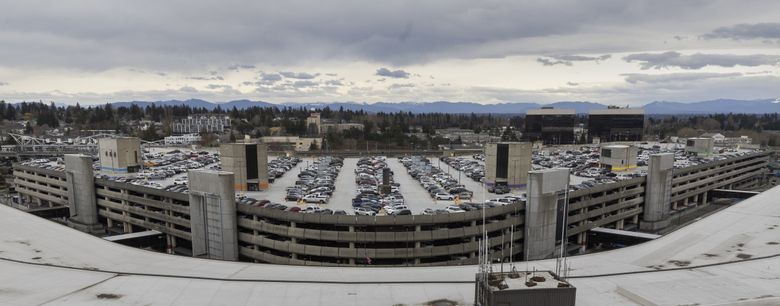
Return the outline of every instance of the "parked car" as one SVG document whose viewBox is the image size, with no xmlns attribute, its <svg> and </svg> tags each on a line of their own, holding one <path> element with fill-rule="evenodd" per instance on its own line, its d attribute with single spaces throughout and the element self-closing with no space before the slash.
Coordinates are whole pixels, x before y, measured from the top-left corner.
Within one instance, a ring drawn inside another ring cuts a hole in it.
<svg viewBox="0 0 780 306">
<path fill-rule="evenodd" d="M 445 210 L 446 211 L 450 213 L 457 213 L 464 212 L 466 211 L 457 206 L 453 205 L 450 205 L 446 207 Z"/>
<path fill-rule="evenodd" d="M 309 203 L 318 203 L 323 204 L 327 202 L 328 198 L 328 196 L 324 194 L 309 194 L 303 197 L 304 202 Z"/>
<path fill-rule="evenodd" d="M 376 215 L 376 212 L 370 209 L 363 207 L 356 207 L 353 209 L 356 215 L 372 216 Z"/>
<path fill-rule="evenodd" d="M 434 195 L 434 198 L 437 200 L 452 200 L 454 199 L 453 195 L 445 192 L 439 192 Z"/>
<path fill-rule="evenodd" d="M 308 205 L 303 211 L 303 212 L 310 213 L 315 213 L 319 212 L 323 210 L 325 210 L 320 207 L 315 205 Z"/>
<path fill-rule="evenodd" d="M 488 191 L 492 193 L 499 194 L 505 194 L 510 192 L 510 188 L 508 186 L 504 185 L 495 185 L 492 187 L 488 188 Z"/>
<path fill-rule="evenodd" d="M 399 210 L 393 211 L 392 215 L 410 215 L 412 214 L 411 210 L 407 209 L 403 209 Z"/>
</svg>

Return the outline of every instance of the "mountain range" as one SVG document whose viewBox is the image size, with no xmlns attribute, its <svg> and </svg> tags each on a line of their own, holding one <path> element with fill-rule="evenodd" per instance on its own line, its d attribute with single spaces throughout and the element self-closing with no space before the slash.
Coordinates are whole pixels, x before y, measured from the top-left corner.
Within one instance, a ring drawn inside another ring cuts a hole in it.
<svg viewBox="0 0 780 306">
<path fill-rule="evenodd" d="M 435 112 L 454 113 L 505 114 L 522 114 L 529 110 L 544 107 L 575 109 L 577 113 L 583 114 L 595 109 L 606 109 L 607 105 L 593 102 L 581 101 L 565 101 L 546 104 L 527 102 L 488 104 L 481 104 L 473 102 L 450 102 L 446 101 L 426 102 L 387 102 L 367 103 L 345 102 L 311 103 L 273 103 L 261 101 L 240 100 L 218 103 L 197 99 L 187 100 L 113 102 L 114 107 L 128 107 L 134 104 L 140 107 L 144 107 L 152 105 L 161 106 L 187 105 L 193 107 L 205 108 L 209 110 L 219 107 L 226 110 L 236 108 L 240 110 L 252 107 L 287 107 L 321 109 L 327 107 L 332 109 L 361 110 L 372 113 L 381 112 L 395 112 L 402 111 L 416 113 L 431 113 Z M 703 114 L 726 113 L 744 113 L 753 114 L 776 113 L 780 112 L 780 99 L 743 100 L 720 99 L 688 103 L 664 101 L 655 101 L 642 106 L 647 114 Z"/>
</svg>

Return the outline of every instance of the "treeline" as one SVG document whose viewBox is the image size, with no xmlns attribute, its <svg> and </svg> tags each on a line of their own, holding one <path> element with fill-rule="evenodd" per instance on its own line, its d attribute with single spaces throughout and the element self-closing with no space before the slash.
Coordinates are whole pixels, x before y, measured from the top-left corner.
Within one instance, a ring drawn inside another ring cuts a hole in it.
<svg viewBox="0 0 780 306">
<path fill-rule="evenodd" d="M 212 110 L 184 105 L 172 106 L 145 106 L 115 107 L 111 104 L 86 106 L 79 105 L 59 106 L 52 103 L 26 102 L 11 104 L 0 101 L 0 117 L 7 121 L 26 120 L 25 132 L 35 134 L 47 128 L 65 128 L 66 133 L 77 136 L 80 130 L 112 130 L 150 140 L 157 140 L 172 133 L 172 124 L 179 119 L 198 114 L 228 115 L 232 120 L 231 140 L 248 135 L 252 137 L 275 135 L 302 136 L 314 136 L 306 122 L 312 111 L 304 107 L 255 107 L 244 109 L 223 109 L 219 107 Z M 514 135 L 506 126 L 515 131 L 522 131 L 525 123 L 523 116 L 481 114 L 415 113 L 408 112 L 370 113 L 360 110 L 333 109 L 327 106 L 319 111 L 323 120 L 341 123 L 351 122 L 364 124 L 364 130 L 352 129 L 339 133 L 326 133 L 324 148 L 349 148 L 380 147 L 386 148 L 411 147 L 426 148 L 451 141 L 435 137 L 435 129 L 454 128 L 470 129 L 478 133 L 483 132 L 506 139 L 514 139 Z M 747 135 L 765 144 L 780 143 L 776 137 L 762 132 L 768 130 L 780 130 L 780 118 L 777 113 L 760 115 L 744 114 L 689 115 L 673 116 L 647 116 L 645 134 L 648 139 L 664 139 L 670 136 L 690 137 L 699 135 L 704 132 L 722 132 L 728 136 Z M 144 121 L 156 123 L 143 131 L 138 123 Z M 586 117 L 577 116 L 576 122 L 586 124 Z"/>
<path fill-rule="evenodd" d="M 142 108 L 136 105 L 116 107 L 110 104 L 94 106 L 83 106 L 79 105 L 59 106 L 37 102 L 24 102 L 16 104 L 10 104 L 0 101 L 0 113 L 3 119 L 10 121 L 27 120 L 30 128 L 27 134 L 39 129 L 67 127 L 66 134 L 76 135 L 82 130 L 114 130 L 121 133 L 138 136 L 146 140 L 157 140 L 172 133 L 172 122 L 194 114 L 229 116 L 232 120 L 231 140 L 248 135 L 252 137 L 275 135 L 304 136 L 315 136 L 308 127 L 306 122 L 312 111 L 304 107 L 295 108 L 255 107 L 243 109 L 223 109 L 219 107 L 211 110 L 183 105 L 177 106 L 161 106 L 151 105 Z M 510 118 L 490 115 L 433 113 L 419 114 L 408 112 L 382 113 L 370 113 L 360 110 L 333 109 L 326 107 L 319 110 L 322 120 L 340 123 L 362 123 L 365 129 L 352 129 L 339 133 L 328 133 L 324 135 L 326 143 L 322 145 L 327 148 L 357 148 L 370 147 L 393 148 L 413 146 L 430 147 L 449 141 L 433 137 L 435 130 L 454 127 L 474 130 L 478 133 L 484 131 L 498 136 L 503 132 L 502 127 L 510 124 Z M 146 129 L 141 129 L 138 123 L 144 120 L 151 122 L 160 122 L 159 126 L 150 126 Z M 409 137 L 407 133 L 422 133 L 431 137 Z"/>
</svg>

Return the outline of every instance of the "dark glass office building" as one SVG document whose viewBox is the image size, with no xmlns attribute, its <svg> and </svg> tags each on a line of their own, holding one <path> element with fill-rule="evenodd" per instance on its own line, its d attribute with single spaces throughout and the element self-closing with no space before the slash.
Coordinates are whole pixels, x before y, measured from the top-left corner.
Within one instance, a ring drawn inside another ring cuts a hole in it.
<svg viewBox="0 0 780 306">
<path fill-rule="evenodd" d="M 590 143 L 597 138 L 602 142 L 627 141 L 641 141 L 643 137 L 644 121 L 644 109 L 626 109 L 608 109 L 594 110 L 589 113 L 588 122 L 588 139 Z"/>
<path fill-rule="evenodd" d="M 527 141 L 541 141 L 545 144 L 570 144 L 575 143 L 574 131 L 576 111 L 573 109 L 561 109 L 544 108 L 531 110 L 526 113 L 525 122 L 525 128 L 523 134 L 523 139 Z"/>
</svg>

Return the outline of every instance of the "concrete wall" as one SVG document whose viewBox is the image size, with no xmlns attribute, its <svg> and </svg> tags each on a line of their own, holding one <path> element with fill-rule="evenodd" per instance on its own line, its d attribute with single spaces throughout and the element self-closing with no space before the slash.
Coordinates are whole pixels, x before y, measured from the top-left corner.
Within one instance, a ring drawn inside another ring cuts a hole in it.
<svg viewBox="0 0 780 306">
<path fill-rule="evenodd" d="M 524 189 L 528 181 L 528 172 L 532 170 L 531 163 L 532 152 L 531 143 L 525 142 L 520 143 L 511 143 L 509 149 L 509 159 L 508 164 L 509 166 L 507 182 L 510 188 Z"/>
<path fill-rule="evenodd" d="M 189 184 L 191 235 L 193 256 L 201 256 L 212 259 L 227 260 L 238 260 L 238 252 L 235 193 L 233 187 L 233 175 L 229 172 L 206 170 L 192 170 L 188 172 Z"/>
<path fill-rule="evenodd" d="M 247 191 L 247 176 L 246 153 L 244 147 L 245 144 L 233 143 L 223 144 L 220 147 L 220 160 L 223 171 L 234 173 L 234 190 L 239 191 Z"/>
<path fill-rule="evenodd" d="M 257 155 L 256 157 L 258 161 L 257 163 L 258 169 L 258 185 L 260 190 L 265 190 L 269 188 L 268 175 L 268 144 L 257 144 Z"/>
<path fill-rule="evenodd" d="M 569 169 L 545 169 L 547 170 L 533 171 L 529 172 L 525 218 L 524 252 L 526 260 L 537 260 L 552 257 L 555 250 L 556 234 L 558 219 L 558 203 L 568 186 Z"/>
</svg>

